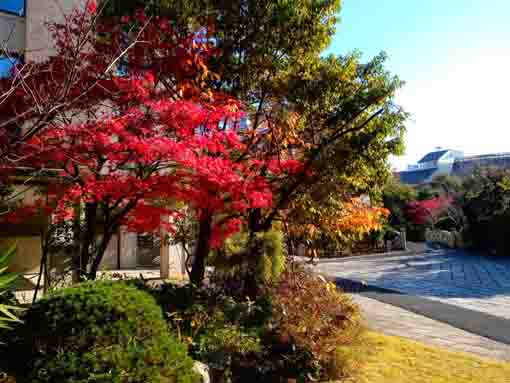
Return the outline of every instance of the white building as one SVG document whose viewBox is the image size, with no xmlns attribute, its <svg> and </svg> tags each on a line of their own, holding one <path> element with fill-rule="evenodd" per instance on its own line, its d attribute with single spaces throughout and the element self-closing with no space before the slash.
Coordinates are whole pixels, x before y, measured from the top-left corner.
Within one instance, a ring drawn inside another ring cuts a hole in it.
<svg viewBox="0 0 510 383">
<path fill-rule="evenodd" d="M 475 168 L 479 167 L 504 168 L 510 168 L 510 153 L 502 153 L 488 154 L 473 156 L 465 156 L 463 152 L 449 149 L 438 149 L 425 155 L 417 164 L 409 165 L 407 169 L 398 173 L 401 182 L 406 184 L 415 185 L 423 184 L 431 182 L 434 177 L 441 175 L 452 175 L 462 177 L 471 174 Z"/>
</svg>

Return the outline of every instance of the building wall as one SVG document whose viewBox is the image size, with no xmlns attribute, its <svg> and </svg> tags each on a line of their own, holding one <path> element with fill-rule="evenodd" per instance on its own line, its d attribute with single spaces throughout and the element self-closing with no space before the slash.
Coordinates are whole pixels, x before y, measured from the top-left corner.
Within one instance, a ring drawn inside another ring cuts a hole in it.
<svg viewBox="0 0 510 383">
<path fill-rule="evenodd" d="M 3 49 L 5 46 L 10 53 L 16 52 L 17 53 L 21 53 L 25 46 L 25 18 L 3 13 L 0 13 L 0 45 L 1 49 L 0 56 L 4 55 Z"/>
<path fill-rule="evenodd" d="M 8 248 L 14 244 L 16 244 L 17 248 L 16 254 L 10 262 L 9 267 L 13 272 L 22 273 L 39 273 L 39 268 L 41 256 L 41 249 L 40 238 L 37 236 L 22 236 L 24 237 L 6 238 L 0 238 L 0 249 Z"/>
<path fill-rule="evenodd" d="M 76 7 L 85 4 L 86 0 L 26 0 L 26 26 L 25 55 L 26 61 L 42 61 L 55 52 L 53 40 L 47 26 L 47 22 L 60 22 L 64 20 L 64 15 L 68 14 Z"/>
<path fill-rule="evenodd" d="M 460 161 L 456 161 L 453 167 L 452 171 L 452 175 L 459 176 L 466 176 L 470 174 L 478 167 L 490 167 L 497 168 L 510 169 L 510 155 L 506 156 L 487 158 L 477 158 L 471 160 L 467 159 Z"/>
<path fill-rule="evenodd" d="M 0 248 L 7 248 L 16 243 L 16 253 L 8 266 L 12 272 L 34 274 L 39 272 L 41 256 L 41 241 L 39 236 L 17 236 L 13 237 L 6 237 L 0 238 Z M 138 266 L 136 255 L 137 251 L 136 234 L 130 233 L 122 233 L 120 244 L 120 269 L 133 269 Z M 118 269 L 118 237 L 116 234 L 110 242 L 101 265 L 101 270 L 114 270 Z M 58 269 L 70 258 L 70 254 L 59 254 L 52 257 L 52 265 Z"/>
</svg>

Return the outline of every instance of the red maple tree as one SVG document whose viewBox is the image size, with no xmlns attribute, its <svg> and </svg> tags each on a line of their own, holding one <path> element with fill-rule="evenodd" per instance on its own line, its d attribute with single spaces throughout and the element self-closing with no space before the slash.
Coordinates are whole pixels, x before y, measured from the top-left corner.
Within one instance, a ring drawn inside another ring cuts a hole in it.
<svg viewBox="0 0 510 383">
<path fill-rule="evenodd" d="M 0 160 L 4 172 L 13 171 L 22 166 L 36 172 L 54 168 L 59 181 L 59 193 L 39 204 L 52 214 L 54 221 L 84 220 L 84 226 L 79 255 L 75 257 L 75 269 L 83 277 L 94 278 L 111 239 L 121 226 L 140 232 L 160 232 L 161 228 L 172 231 L 172 221 L 180 218 L 178 201 L 192 207 L 200 226 L 191 278 L 194 283 L 200 284 L 203 278 L 206 258 L 211 246 L 217 246 L 229 235 L 238 230 L 248 209 L 269 207 L 272 203 L 272 192 L 268 179 L 282 171 L 296 168 L 295 161 L 282 162 L 280 166 L 245 157 L 240 160 L 238 153 L 246 152 L 244 143 L 231 126 L 243 116 L 241 103 L 227 95 L 208 91 L 203 80 L 210 76 L 205 61 L 217 53 L 212 42 L 203 35 L 180 36 L 167 18 L 150 18 L 139 11 L 134 18 L 109 20 L 96 16 L 96 7 L 90 6 L 67 17 L 64 23 L 51 25 L 56 43 L 56 54 L 43 63 L 33 63 L 17 67 L 12 78 L 0 84 L 3 101 L 0 105 Z"/>
</svg>

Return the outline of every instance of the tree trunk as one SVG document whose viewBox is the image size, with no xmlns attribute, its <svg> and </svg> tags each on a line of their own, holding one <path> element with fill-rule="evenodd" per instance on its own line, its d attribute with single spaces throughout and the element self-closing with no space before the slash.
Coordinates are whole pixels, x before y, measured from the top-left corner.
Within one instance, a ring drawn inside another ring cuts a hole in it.
<svg viewBox="0 0 510 383">
<path fill-rule="evenodd" d="M 198 240 L 196 248 L 194 253 L 194 257 L 191 271 L 190 276 L 191 283 L 197 286 L 201 286 L 205 275 L 205 263 L 210 251 L 210 242 L 212 231 L 212 215 L 207 215 L 200 219 Z"/>
<path fill-rule="evenodd" d="M 94 280 L 96 279 L 97 273 L 98 270 L 107 248 L 117 228 L 113 228 L 105 231 L 91 265 L 90 272 L 88 273 L 89 279 Z"/>
<path fill-rule="evenodd" d="M 96 236 L 97 220 L 97 216 L 98 204 L 95 202 L 89 202 L 85 204 L 85 230 L 83 242 L 81 248 L 79 259 L 76 260 L 75 264 L 76 272 L 76 276 L 79 281 L 84 279 L 83 278 L 87 275 L 87 271 L 91 256 L 91 246 L 94 244 Z"/>
</svg>

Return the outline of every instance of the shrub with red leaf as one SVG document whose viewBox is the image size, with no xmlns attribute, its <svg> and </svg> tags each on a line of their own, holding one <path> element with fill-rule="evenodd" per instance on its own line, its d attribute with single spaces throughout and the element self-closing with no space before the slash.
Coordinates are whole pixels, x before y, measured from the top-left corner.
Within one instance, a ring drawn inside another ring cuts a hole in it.
<svg viewBox="0 0 510 383">
<path fill-rule="evenodd" d="M 442 196 L 427 200 L 410 202 L 406 207 L 405 212 L 409 219 L 416 225 L 434 225 L 447 211 L 449 206 L 452 204 L 453 200 L 451 197 L 446 197 Z"/>
<path fill-rule="evenodd" d="M 332 379 L 341 378 L 352 372 L 351 363 L 346 354 L 339 354 L 339 350 L 343 347 L 351 347 L 359 341 L 362 328 L 360 310 L 347 295 L 338 291 L 334 283 L 328 282 L 323 278 L 294 265 L 294 270 L 289 269 L 284 272 L 279 283 L 275 287 L 271 293 L 273 301 L 273 328 L 278 337 L 280 342 L 290 344 L 299 349 L 311 352 L 313 356 L 320 364 L 320 377 Z"/>
</svg>

